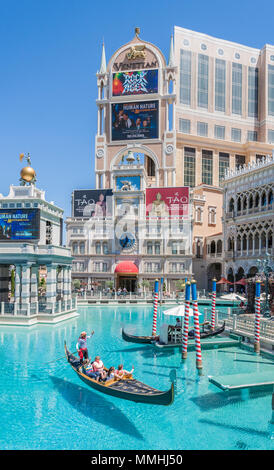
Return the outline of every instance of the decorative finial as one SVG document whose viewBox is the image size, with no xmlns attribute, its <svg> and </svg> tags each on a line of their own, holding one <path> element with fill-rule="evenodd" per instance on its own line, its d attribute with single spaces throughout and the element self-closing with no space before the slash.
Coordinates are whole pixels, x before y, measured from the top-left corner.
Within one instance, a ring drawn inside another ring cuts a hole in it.
<svg viewBox="0 0 274 470">
<path fill-rule="evenodd" d="M 138 39 L 140 34 L 140 29 L 141 28 L 137 27 L 135 29 L 135 34 Z"/>
<path fill-rule="evenodd" d="M 36 180 L 36 174 L 35 170 L 31 167 L 31 160 L 30 155 L 28 152 L 27 154 L 21 153 L 19 156 L 21 162 L 25 157 L 27 161 L 27 166 L 22 169 L 20 173 L 21 177 L 20 180 L 20 184 L 24 186 L 28 183 L 29 184 L 35 184 Z"/>
</svg>

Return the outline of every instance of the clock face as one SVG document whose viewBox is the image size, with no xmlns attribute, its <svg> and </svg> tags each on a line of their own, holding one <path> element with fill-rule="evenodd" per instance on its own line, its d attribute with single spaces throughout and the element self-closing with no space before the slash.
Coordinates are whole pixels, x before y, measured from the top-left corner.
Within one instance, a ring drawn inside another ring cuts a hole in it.
<svg viewBox="0 0 274 470">
<path fill-rule="evenodd" d="M 119 240 L 120 246 L 124 249 L 128 248 L 132 248 L 133 247 L 135 243 L 135 239 L 133 235 L 134 234 L 128 233 L 123 233 Z"/>
</svg>

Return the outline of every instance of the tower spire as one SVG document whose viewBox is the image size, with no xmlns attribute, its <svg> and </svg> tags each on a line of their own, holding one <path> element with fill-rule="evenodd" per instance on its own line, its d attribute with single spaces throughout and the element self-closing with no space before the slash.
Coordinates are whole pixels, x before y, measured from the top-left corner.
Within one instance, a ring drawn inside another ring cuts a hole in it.
<svg viewBox="0 0 274 470">
<path fill-rule="evenodd" d="M 106 73 L 106 60 L 105 51 L 104 40 L 102 46 L 102 51 L 101 62 L 100 69 L 99 73 L 102 74 Z"/>
<path fill-rule="evenodd" d="M 175 62 L 174 59 L 174 50 L 173 39 L 173 35 L 171 35 L 170 46 L 169 56 L 168 65 L 170 67 L 174 67 Z"/>
</svg>

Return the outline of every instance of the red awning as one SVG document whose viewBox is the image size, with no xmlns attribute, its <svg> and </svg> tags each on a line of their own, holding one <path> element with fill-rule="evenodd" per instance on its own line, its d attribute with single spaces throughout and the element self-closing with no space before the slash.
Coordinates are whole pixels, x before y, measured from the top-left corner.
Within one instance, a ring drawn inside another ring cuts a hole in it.
<svg viewBox="0 0 274 470">
<path fill-rule="evenodd" d="M 234 284 L 232 283 L 223 277 L 215 284 Z"/>
<path fill-rule="evenodd" d="M 247 283 L 245 279 L 243 277 L 242 279 L 234 283 L 236 284 L 245 286 Z"/>
<path fill-rule="evenodd" d="M 115 273 L 126 274 L 135 274 L 139 272 L 138 267 L 131 261 L 122 261 L 117 265 L 115 269 Z"/>
</svg>

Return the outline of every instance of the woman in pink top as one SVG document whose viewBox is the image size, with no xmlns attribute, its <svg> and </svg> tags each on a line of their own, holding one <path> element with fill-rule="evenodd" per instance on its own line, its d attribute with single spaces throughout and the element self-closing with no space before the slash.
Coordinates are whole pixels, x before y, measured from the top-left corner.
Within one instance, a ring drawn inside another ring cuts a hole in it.
<svg viewBox="0 0 274 470">
<path fill-rule="evenodd" d="M 115 371 L 115 378 L 121 379 L 122 378 L 127 375 L 131 375 L 132 374 L 134 370 L 134 366 L 133 366 L 131 371 L 128 371 L 123 368 L 123 364 L 121 364 L 117 367 L 119 368 Z"/>
</svg>

